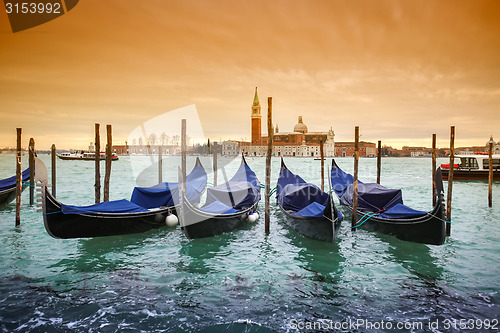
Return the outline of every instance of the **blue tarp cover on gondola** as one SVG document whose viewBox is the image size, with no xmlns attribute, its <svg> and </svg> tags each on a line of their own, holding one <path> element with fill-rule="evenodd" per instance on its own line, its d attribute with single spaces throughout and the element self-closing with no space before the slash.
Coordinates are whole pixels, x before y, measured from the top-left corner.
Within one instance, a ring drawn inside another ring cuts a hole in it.
<svg viewBox="0 0 500 333">
<path fill-rule="evenodd" d="M 132 202 L 140 206 L 147 208 L 153 208 L 165 206 L 166 207 L 175 206 L 173 196 L 178 196 L 178 183 L 172 183 L 164 182 L 151 187 L 135 187 L 132 194 L 131 201 Z"/>
<path fill-rule="evenodd" d="M 171 183 L 166 182 L 150 187 L 135 187 L 130 201 L 142 207 L 147 208 L 169 207 L 179 204 L 179 192 L 178 183 L 172 182 Z M 191 173 L 186 178 L 187 185 L 186 188 L 186 196 L 189 201 L 194 202 L 199 201 L 201 194 L 205 188 L 207 181 L 207 174 L 198 159 Z"/>
<path fill-rule="evenodd" d="M 302 209 L 297 212 L 291 212 L 292 215 L 303 217 L 322 217 L 324 213 L 325 207 L 325 206 L 320 204 L 316 202 L 313 202 L 308 205 Z"/>
<path fill-rule="evenodd" d="M 205 206 L 201 209 L 202 211 L 214 214 L 231 214 L 236 213 L 239 211 L 219 201 L 215 201 L 210 204 Z"/>
<path fill-rule="evenodd" d="M 286 210 L 297 211 L 301 210 L 310 204 L 314 202 L 318 203 L 323 206 L 323 210 L 320 212 L 323 212 L 326 204 L 328 200 L 328 194 L 324 192 L 317 186 L 313 184 L 307 183 L 301 184 L 289 184 L 284 187 L 281 191 L 277 199 L 278 203 Z"/>
<path fill-rule="evenodd" d="M 384 212 L 378 215 L 379 217 L 386 218 L 408 218 L 422 216 L 428 213 L 424 211 L 415 210 L 405 205 L 401 204 L 398 204 Z"/>
<path fill-rule="evenodd" d="M 255 174 L 245 162 L 243 162 L 233 177 L 227 182 L 215 187 L 207 189 L 207 196 L 205 205 L 201 209 L 205 211 L 207 210 L 205 209 L 215 202 L 219 202 L 231 208 L 231 207 L 237 210 L 242 210 L 251 206 L 260 200 L 260 183 Z"/>
<path fill-rule="evenodd" d="M 329 195 L 321 190 L 319 187 L 313 184 L 305 182 L 300 176 L 296 175 L 286 168 L 284 166 L 280 172 L 277 187 L 277 202 L 280 205 L 292 215 L 304 217 L 322 217 L 324 213 L 326 205 L 328 201 Z"/>
<path fill-rule="evenodd" d="M 293 173 L 288 169 L 284 167 L 283 167 L 280 172 L 280 173 L 277 184 L 276 199 L 279 196 L 283 188 L 288 185 L 291 184 L 299 185 L 300 184 L 304 184 L 308 183 L 299 176 Z"/>
<path fill-rule="evenodd" d="M 363 183 L 358 181 L 358 208 L 365 209 L 374 212 L 384 211 L 378 216 L 384 218 L 408 218 L 422 216 L 427 212 L 412 209 L 404 205 L 402 198 L 402 191 L 399 189 L 389 189 L 376 183 Z M 342 205 L 352 207 L 353 195 L 353 179 L 352 175 L 346 173 L 337 166 L 331 169 L 331 179 L 332 187 L 339 197 Z"/>
<path fill-rule="evenodd" d="M 123 199 L 121 200 L 112 201 L 108 202 L 104 202 L 88 206 L 74 206 L 62 204 L 61 207 L 61 211 L 65 214 L 78 214 L 101 213 L 131 213 L 146 212 L 146 209 L 135 204 L 127 200 Z"/>
<path fill-rule="evenodd" d="M 13 188 L 16 184 L 16 176 L 14 176 L 1 180 L 0 181 L 0 192 L 6 190 Z M 30 177 L 30 169 L 28 168 L 22 172 L 22 180 L 25 181 L 29 181 Z"/>
<path fill-rule="evenodd" d="M 354 180 L 352 175 L 344 172 L 343 170 L 337 167 L 338 168 L 332 168 L 331 173 L 331 178 L 332 188 L 339 197 L 342 197 L 347 188 L 353 184 Z M 362 184 L 362 182 L 358 180 L 358 184 Z"/>
<path fill-rule="evenodd" d="M 358 185 L 358 207 L 361 209 L 366 209 L 377 212 L 384 209 L 388 209 L 399 203 L 403 204 L 402 195 L 402 191 L 399 189 L 389 189 L 376 183 L 366 183 Z M 340 200 L 341 205 L 352 206 L 353 200 L 353 187 L 351 184 L 345 191 Z"/>
</svg>

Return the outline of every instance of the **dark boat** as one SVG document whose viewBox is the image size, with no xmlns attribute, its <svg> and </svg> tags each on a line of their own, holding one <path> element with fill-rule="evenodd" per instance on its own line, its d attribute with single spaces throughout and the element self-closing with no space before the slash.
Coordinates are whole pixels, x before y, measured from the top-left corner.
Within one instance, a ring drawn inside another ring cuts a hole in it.
<svg viewBox="0 0 500 333">
<path fill-rule="evenodd" d="M 436 171 L 436 189 L 437 197 L 436 204 L 430 212 L 415 210 L 403 204 L 401 189 L 389 189 L 376 183 L 363 183 L 358 181 L 358 208 L 357 213 L 358 219 L 356 227 L 362 226 L 367 229 L 393 235 L 399 239 L 414 242 L 437 245 L 443 244 L 446 236 L 445 229 L 445 214 L 443 188 L 440 167 Z M 342 205 L 352 209 L 353 197 L 353 176 L 345 172 L 332 160 L 331 181 L 333 189 L 338 196 Z"/>
<path fill-rule="evenodd" d="M 335 240 L 339 230 L 341 222 L 343 218 L 341 213 L 336 208 L 331 195 L 321 190 L 318 186 L 306 182 L 299 176 L 292 173 L 286 166 L 282 158 L 281 161 L 281 169 L 277 184 L 277 191 L 276 193 L 277 203 L 285 216 L 285 221 L 288 225 L 299 233 L 307 237 L 319 240 L 331 242 Z"/>
<path fill-rule="evenodd" d="M 6 205 L 15 200 L 16 194 L 16 175 L 5 179 L 0 180 L 0 206 Z M 29 181 L 30 177 L 30 169 L 28 168 L 22 172 L 22 178 L 23 182 L 25 181 Z M 25 186 L 22 186 L 22 190 L 24 190 Z"/>
<path fill-rule="evenodd" d="M 182 197 L 180 220 L 180 224 L 188 238 L 200 238 L 209 237 L 232 231 L 251 221 L 255 221 L 258 217 L 256 214 L 257 205 L 260 200 L 260 183 L 254 172 L 250 168 L 247 164 L 245 159 L 242 155 L 242 161 L 240 166 L 233 177 L 228 181 L 218 186 L 207 189 L 207 195 L 205 204 L 199 208 L 195 207 L 191 202 L 184 197 Z"/>
<path fill-rule="evenodd" d="M 35 178 L 43 183 L 42 189 L 43 217 L 46 230 L 52 237 L 65 239 L 72 238 L 95 237 L 138 233 L 165 226 L 167 216 L 172 214 L 176 215 L 176 204 L 179 200 L 179 192 L 178 183 L 161 183 L 149 188 L 135 188 L 130 201 L 126 199 L 100 203 L 88 206 L 73 206 L 63 204 L 55 199 L 47 188 L 46 172 L 40 171 L 45 175 L 44 179 Z M 187 188 L 188 200 L 198 201 L 206 186 L 207 175 L 198 158 L 195 166 L 187 178 Z M 38 174 L 39 163 L 44 163 L 37 159 L 36 169 Z"/>
</svg>

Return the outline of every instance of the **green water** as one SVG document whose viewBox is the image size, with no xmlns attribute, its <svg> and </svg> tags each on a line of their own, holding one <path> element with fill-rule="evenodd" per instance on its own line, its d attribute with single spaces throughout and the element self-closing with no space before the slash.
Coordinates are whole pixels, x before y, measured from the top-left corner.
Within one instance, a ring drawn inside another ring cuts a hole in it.
<svg viewBox="0 0 500 333">
<path fill-rule="evenodd" d="M 363 230 L 351 232 L 349 219 L 343 222 L 337 241 L 332 244 L 304 238 L 282 223 L 283 216 L 272 200 L 270 234 L 264 234 L 263 200 L 259 206 L 260 220 L 234 232 L 207 239 L 188 240 L 179 228 L 164 228 L 141 234 L 90 239 L 60 240 L 51 238 L 44 229 L 42 215 L 27 204 L 29 191 L 24 191 L 20 227 L 15 227 L 15 204 L 0 209 L 0 328 L 4 331 L 58 332 L 67 330 L 101 332 L 129 331 L 160 332 L 293 332 L 301 331 L 394 332 L 398 322 L 414 325 L 409 331 L 460 332 L 460 321 L 474 332 L 488 320 L 498 322 L 500 310 L 500 182 L 494 182 L 494 208 L 487 207 L 488 182 L 455 182 L 453 187 L 452 234 L 441 247 L 400 241 L 393 237 Z M 431 210 L 431 182 L 430 159 L 383 158 L 382 185 L 402 188 L 405 203 L 415 209 Z M 57 197 L 64 203 L 82 205 L 93 204 L 93 162 L 58 161 Z M 130 156 L 113 163 L 111 182 L 111 199 L 129 198 L 140 170 L 151 163 L 148 157 Z M 319 185 L 319 160 L 290 158 L 285 161 L 290 170 Z M 360 180 L 375 181 L 376 159 L 360 159 Z M 0 178 L 12 176 L 15 165 L 14 155 L 0 155 Z M 164 162 L 164 180 L 175 180 L 179 157 L 169 157 Z M 254 158 L 247 161 L 263 183 L 265 158 Z M 336 163 L 347 172 L 352 172 L 353 159 L 339 158 Z M 272 181 L 274 186 L 278 175 L 279 159 L 273 159 Z M 238 165 L 237 161 L 226 166 L 227 177 L 231 177 Z M 202 162 L 209 173 L 212 163 L 208 157 L 202 157 Z M 355 328 L 344 326 L 358 319 L 366 321 Z M 41 158 L 50 167 L 49 156 L 43 154 Z M 194 158 L 188 157 L 188 169 L 194 165 Z M 156 175 L 153 169 L 149 180 L 156 183 Z M 322 320 L 325 326 L 307 327 Z M 142 186 L 148 177 L 142 174 L 139 182 Z M 220 159 L 219 166 L 230 162 L 226 159 Z M 219 172 L 219 183 L 224 178 Z"/>
</svg>

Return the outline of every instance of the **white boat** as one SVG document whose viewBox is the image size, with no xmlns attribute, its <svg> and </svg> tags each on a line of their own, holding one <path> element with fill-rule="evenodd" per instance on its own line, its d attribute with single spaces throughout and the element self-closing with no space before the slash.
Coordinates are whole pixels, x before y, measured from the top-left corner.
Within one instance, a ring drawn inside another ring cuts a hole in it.
<svg viewBox="0 0 500 333">
<path fill-rule="evenodd" d="M 60 159 L 65 160 L 84 160 L 91 161 L 95 160 L 95 154 L 94 152 L 82 151 L 72 153 L 68 152 L 61 153 L 57 155 Z M 106 152 L 101 152 L 100 155 L 100 160 L 105 160 L 106 156 Z M 116 153 L 112 153 L 112 160 L 114 161 L 118 160 L 118 157 Z"/>
<path fill-rule="evenodd" d="M 475 154 L 473 155 L 455 155 L 455 160 L 460 164 L 454 163 L 453 178 L 459 180 L 489 179 L 489 154 Z M 492 154 L 493 170 L 493 179 L 500 179 L 500 154 Z M 441 164 L 442 174 L 444 179 L 448 178 L 450 168 L 450 164 Z"/>
</svg>

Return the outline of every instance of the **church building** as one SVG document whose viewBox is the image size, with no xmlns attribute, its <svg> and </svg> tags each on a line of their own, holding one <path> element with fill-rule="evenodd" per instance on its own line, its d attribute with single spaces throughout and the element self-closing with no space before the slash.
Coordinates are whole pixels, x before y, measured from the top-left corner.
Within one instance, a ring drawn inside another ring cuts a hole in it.
<svg viewBox="0 0 500 333">
<path fill-rule="evenodd" d="M 298 122 L 294 127 L 292 132 L 280 132 L 278 126 L 275 127 L 273 137 L 273 155 L 276 156 L 319 157 L 321 155 L 320 150 L 320 143 L 322 140 L 324 147 L 324 157 L 333 157 L 335 153 L 335 149 L 334 132 L 332 128 L 326 132 L 309 132 L 307 127 L 303 121 L 302 116 L 298 116 Z M 251 142 L 238 141 L 240 152 L 242 152 L 247 156 L 265 156 L 267 151 L 268 135 L 262 135 L 262 123 L 261 108 L 256 87 L 253 103 L 251 107 Z M 227 141 L 222 144 L 222 150 L 228 152 L 234 152 L 235 141 Z M 227 150 L 224 145 L 228 145 Z"/>
</svg>

